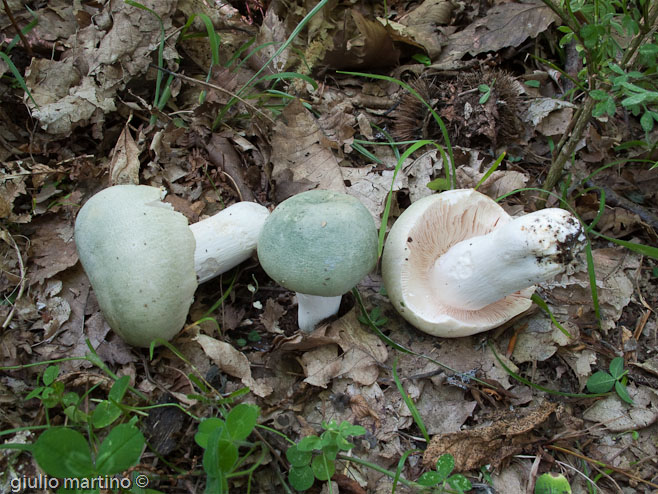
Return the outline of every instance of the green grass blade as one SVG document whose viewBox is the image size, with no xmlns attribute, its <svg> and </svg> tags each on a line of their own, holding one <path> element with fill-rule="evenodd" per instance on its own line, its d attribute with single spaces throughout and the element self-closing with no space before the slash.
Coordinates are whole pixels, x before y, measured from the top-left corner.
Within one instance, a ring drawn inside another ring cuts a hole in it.
<svg viewBox="0 0 658 494">
<path fill-rule="evenodd" d="M 362 144 L 354 140 L 351 147 L 361 154 L 369 160 L 373 162 L 381 165 L 382 161 L 376 156 L 365 148 Z"/>
<path fill-rule="evenodd" d="M 33 17 L 33 18 L 26 26 L 21 29 L 22 35 L 28 34 L 38 23 L 38 17 L 34 11 L 29 8 L 30 7 L 24 6 L 28 11 Z M 7 46 L 5 53 L 8 55 L 11 51 L 20 41 L 20 36 L 16 35 Z"/>
<path fill-rule="evenodd" d="M 570 333 L 557 321 L 550 309 L 544 300 L 538 295 L 535 293 L 531 296 L 531 300 L 541 308 L 550 318 L 553 324 L 566 336 L 571 339 L 572 337 Z"/>
<path fill-rule="evenodd" d="M 453 150 L 451 144 L 450 138 L 446 127 L 443 121 L 428 102 L 424 100 L 421 95 L 408 84 L 393 77 L 383 75 L 346 71 L 336 71 L 339 73 L 361 77 L 378 79 L 397 84 L 409 92 L 425 106 L 427 107 L 440 129 L 444 139 L 444 143 L 447 149 L 450 160 L 449 166 L 445 166 L 446 178 L 450 184 L 450 188 L 454 189 L 456 185 L 456 170 Z"/>
<path fill-rule="evenodd" d="M 147 11 L 153 15 L 158 19 L 160 26 L 160 33 L 161 31 L 160 41 L 158 49 L 158 66 L 163 68 L 163 54 L 166 35 L 163 21 L 159 15 L 153 10 L 134 0 L 125 0 L 125 3 L 134 7 Z M 157 108 L 160 101 L 161 86 L 164 73 L 158 69 L 156 79 L 156 86 L 154 100 L 154 106 Z M 150 125 L 154 124 L 157 120 L 157 116 L 155 114 L 150 117 Z"/>
<path fill-rule="evenodd" d="M 558 391 L 533 383 L 512 371 L 502 360 L 496 351 L 492 343 L 488 340 L 488 345 L 501 367 L 512 377 L 516 380 L 537 390 L 556 395 L 575 398 L 588 398 L 605 396 L 609 393 L 588 394 L 580 393 L 571 393 Z"/>
<path fill-rule="evenodd" d="M 237 95 L 239 96 L 243 94 L 246 89 L 252 86 L 252 83 L 257 80 L 263 71 L 288 47 L 304 28 L 309 21 L 330 1 L 328 0 L 321 0 L 298 24 L 286 40 L 252 77 L 238 90 Z M 212 129 L 216 129 L 219 124 L 222 120 L 224 116 L 229 110 L 238 100 L 232 97 L 220 112 L 213 122 Z"/>
<path fill-rule="evenodd" d="M 409 456 L 416 453 L 421 452 L 421 450 L 406 450 L 403 454 L 398 462 L 397 469 L 396 467 L 395 475 L 392 480 L 393 480 L 391 491 L 391 494 L 395 494 L 398 482 L 400 481 L 402 470 L 406 461 Z"/>
<path fill-rule="evenodd" d="M 427 430 L 420 414 L 414 403 L 405 391 L 397 373 L 397 358 L 393 361 L 392 373 L 395 384 L 412 416 L 417 426 L 418 426 L 426 441 L 429 445 L 430 439 Z"/>
<path fill-rule="evenodd" d="M 506 155 L 506 152 L 503 152 L 490 168 L 487 171 L 480 180 L 475 187 L 476 191 L 496 170 L 502 162 Z"/>
<path fill-rule="evenodd" d="M 624 247 L 632 251 L 654 259 L 658 259 L 658 248 L 646 245 L 628 241 L 622 240 L 607 236 L 596 231 L 592 231 L 591 233 L 608 241 Z"/>
<path fill-rule="evenodd" d="M 394 184 L 398 173 L 402 167 L 405 160 L 418 149 L 427 145 L 433 145 L 439 149 L 442 148 L 432 140 L 420 140 L 411 145 L 398 159 L 392 178 L 390 189 L 387 195 L 384 212 L 383 211 L 378 237 L 378 257 L 381 257 L 383 251 L 384 239 L 392 202 Z"/>
<path fill-rule="evenodd" d="M 28 96 L 37 109 L 39 109 L 39 105 L 35 101 L 26 85 L 25 81 L 21 74 L 8 56 L 4 52 L 0 52 L 0 57 L 8 66 L 13 75 L 20 86 L 23 90 Z"/>
<path fill-rule="evenodd" d="M 243 52 L 249 48 L 255 41 L 255 37 L 243 43 L 228 61 L 225 65 L 228 69 L 235 61 L 239 59 Z M 251 54 L 249 54 L 238 66 L 238 67 L 248 59 Z M 266 44 L 271 44 L 270 42 Z"/>
<path fill-rule="evenodd" d="M 310 77 L 306 75 L 294 72 L 280 72 L 282 73 L 271 74 L 263 76 L 257 83 L 262 81 L 275 80 L 277 81 L 281 79 L 300 79 L 311 84 L 314 90 L 317 90 L 318 87 L 317 82 Z"/>
</svg>

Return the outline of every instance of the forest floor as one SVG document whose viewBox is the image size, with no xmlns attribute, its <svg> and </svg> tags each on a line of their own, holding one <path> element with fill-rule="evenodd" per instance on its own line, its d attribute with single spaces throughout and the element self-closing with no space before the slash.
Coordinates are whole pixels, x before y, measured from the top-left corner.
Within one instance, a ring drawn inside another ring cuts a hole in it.
<svg viewBox="0 0 658 494">
<path fill-rule="evenodd" d="M 119 473 L 106 466 L 108 456 L 134 484 L 129 488 L 96 492 L 220 493 L 224 482 L 232 492 L 293 492 L 305 482 L 294 476 L 313 458 L 309 492 L 373 493 L 422 492 L 418 480 L 446 453 L 471 485 L 470 492 L 510 494 L 532 492 L 536 477 L 547 471 L 564 473 L 576 493 L 658 492 L 658 260 L 658 179 L 655 125 L 649 119 L 619 106 L 573 126 L 587 99 L 578 82 L 583 62 L 573 44 L 561 47 L 560 19 L 543 3 L 483 2 L 329 2 L 309 19 L 318 2 L 163 0 L 99 2 L 22 2 L 8 0 L 0 26 L 0 126 L 0 435 L 0 492 L 49 492 L 45 485 L 29 485 L 40 473 L 55 478 L 83 471 L 70 467 L 81 447 L 94 474 Z M 396 312 L 383 289 L 380 265 L 343 298 L 339 315 L 310 334 L 299 333 L 295 295 L 267 277 L 254 255 L 237 268 L 198 287 L 184 330 L 169 343 L 150 351 L 126 345 L 106 323 L 76 251 L 73 226 L 80 207 L 101 189 L 125 182 L 166 188 L 166 200 L 192 224 L 240 200 L 257 202 L 272 210 L 291 195 L 316 188 L 343 191 L 361 200 L 379 227 L 389 198 L 385 231 L 413 201 L 448 188 L 478 188 L 516 216 L 546 206 L 571 208 L 587 229 L 587 246 L 566 271 L 536 289 L 549 311 L 537 306 L 499 328 L 465 338 L 437 338 L 415 329 Z M 245 425 L 246 438 L 230 429 L 210 455 L 211 417 L 248 423 L 251 416 L 239 403 L 257 406 L 257 427 Z M 548 200 L 540 192 L 566 135 L 581 130 Z M 285 453 L 291 446 L 326 430 L 327 442 L 311 447 L 306 461 Z M 108 435 L 135 431 L 137 455 L 109 448 Z M 608 393 L 593 395 L 587 381 L 598 371 L 609 372 Z M 409 88 L 422 97 L 442 119 L 450 144 L 435 119 Z M 52 430 L 47 456 L 37 438 Z M 450 477 L 445 492 L 458 492 L 460 477 Z M 151 492 L 136 484 L 137 475 L 146 475 Z M 401 155 L 418 140 L 428 141 L 406 157 Z M 330 473 L 324 461 L 334 459 L 339 444 L 344 444 Z M 12 47 L 17 25 L 26 32 Z M 342 422 L 363 427 L 337 431 Z"/>
</svg>

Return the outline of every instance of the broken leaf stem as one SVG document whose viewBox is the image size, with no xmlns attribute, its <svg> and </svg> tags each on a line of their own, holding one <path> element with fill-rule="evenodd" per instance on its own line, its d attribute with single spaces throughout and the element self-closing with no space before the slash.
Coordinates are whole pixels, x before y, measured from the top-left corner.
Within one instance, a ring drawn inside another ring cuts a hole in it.
<svg viewBox="0 0 658 494">
<path fill-rule="evenodd" d="M 634 481 L 643 483 L 654 488 L 658 488 L 658 484 L 651 482 L 635 475 L 623 469 L 615 467 L 606 463 L 588 457 L 570 449 L 554 445 L 549 445 L 545 448 L 550 449 L 574 456 L 580 459 L 605 469 L 609 469 L 615 472 L 625 476 Z"/>
<path fill-rule="evenodd" d="M 30 45 L 27 39 L 18 25 L 8 4 L 6 0 L 3 0 L 4 8 L 10 21 L 12 25 L 16 31 L 26 51 L 30 58 L 34 56 Z"/>
<path fill-rule="evenodd" d="M 577 144 L 578 144 L 591 117 L 595 104 L 595 100 L 588 96 L 585 102 L 577 114 L 574 126 L 570 136 L 558 152 L 557 156 L 552 162 L 544 184 L 543 188 L 548 191 L 552 190 L 557 184 L 562 175 L 564 165 L 574 152 Z M 547 196 L 545 192 L 537 204 L 539 209 L 545 208 Z"/>
<path fill-rule="evenodd" d="M 9 325 L 15 313 L 16 308 L 16 304 L 23 294 L 27 283 L 27 278 L 25 275 L 25 267 L 20 250 L 12 235 L 4 230 L 0 233 L 0 237 L 7 243 L 12 246 L 16 253 L 19 265 L 20 275 L 19 289 L 16 298 L 15 298 L 10 311 L 2 325 L 2 329 L 5 330 Z"/>
<path fill-rule="evenodd" d="M 275 121 L 269 116 L 247 101 L 236 94 L 219 86 L 174 72 L 155 64 L 151 63 L 151 67 L 187 82 L 207 88 L 216 90 L 224 93 L 238 100 L 260 115 L 268 120 L 272 123 Z"/>
</svg>

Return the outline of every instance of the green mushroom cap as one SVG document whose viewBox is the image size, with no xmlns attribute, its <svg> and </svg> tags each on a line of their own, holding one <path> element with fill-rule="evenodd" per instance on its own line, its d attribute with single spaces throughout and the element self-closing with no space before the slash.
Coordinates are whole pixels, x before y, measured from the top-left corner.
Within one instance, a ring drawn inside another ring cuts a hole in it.
<svg viewBox="0 0 658 494">
<path fill-rule="evenodd" d="M 534 493 L 537 494 L 571 494 L 572 492 L 571 487 L 567 479 L 561 474 L 549 472 L 539 476 L 536 481 Z"/>
<path fill-rule="evenodd" d="M 197 284 L 194 263 L 195 240 L 185 217 L 161 201 L 163 192 L 155 187 L 131 185 L 119 185 L 102 190 L 87 201 L 78 214 L 75 226 L 75 240 L 80 260 L 93 287 L 103 315 L 113 330 L 128 343 L 137 346 L 148 347 L 154 338 L 169 340 L 179 332 L 185 322 Z"/>
<path fill-rule="evenodd" d="M 267 220 L 260 235 L 257 248 L 259 260 L 263 268 L 270 277 L 286 288 L 304 294 L 329 297 L 342 295 L 356 285 L 376 265 L 378 236 L 374 221 L 369 211 L 353 196 L 333 191 L 313 190 L 296 195 L 280 203 Z"/>
</svg>

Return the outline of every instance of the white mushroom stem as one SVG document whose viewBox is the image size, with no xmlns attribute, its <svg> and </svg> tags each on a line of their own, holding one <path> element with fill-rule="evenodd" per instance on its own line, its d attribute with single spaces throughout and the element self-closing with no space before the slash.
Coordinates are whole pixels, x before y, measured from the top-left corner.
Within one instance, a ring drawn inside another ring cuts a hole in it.
<svg viewBox="0 0 658 494">
<path fill-rule="evenodd" d="M 269 213 L 268 209 L 256 203 L 243 201 L 232 205 L 211 217 L 190 225 L 196 244 L 194 259 L 196 273 L 199 284 L 207 281 L 233 268 L 251 256 L 257 245 L 258 238 Z"/>
<path fill-rule="evenodd" d="M 579 222 L 569 213 L 561 209 L 545 209 L 514 219 L 486 235 L 469 238 L 454 245 L 436 260 L 429 278 L 437 300 L 449 306 L 470 310 L 478 310 L 515 292 L 551 278 L 564 270 L 567 264 L 573 257 L 583 235 Z"/>
<path fill-rule="evenodd" d="M 296 293 L 298 304 L 298 324 L 300 329 L 305 332 L 311 332 L 320 321 L 334 315 L 338 312 L 342 296 L 336 296 L 328 297 L 304 294 L 298 292 Z"/>
</svg>

